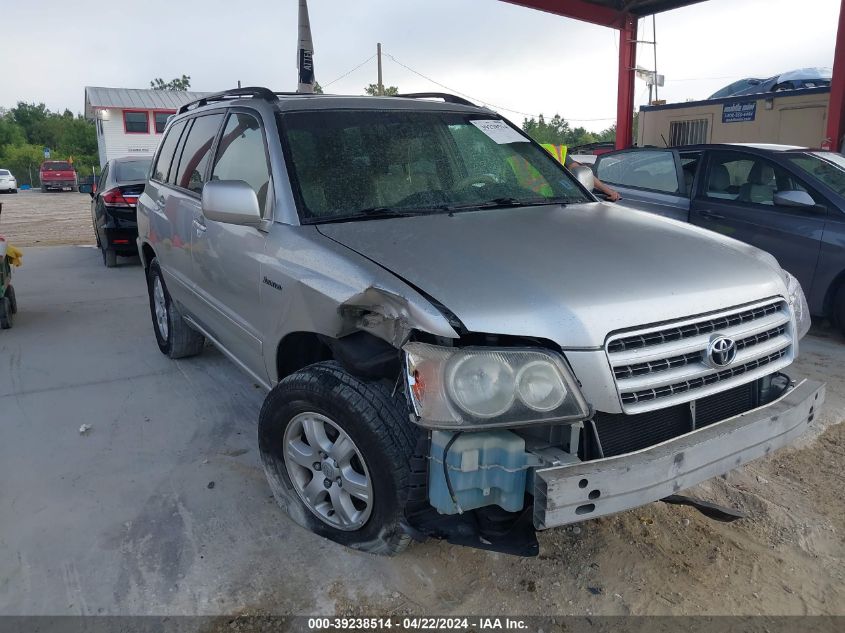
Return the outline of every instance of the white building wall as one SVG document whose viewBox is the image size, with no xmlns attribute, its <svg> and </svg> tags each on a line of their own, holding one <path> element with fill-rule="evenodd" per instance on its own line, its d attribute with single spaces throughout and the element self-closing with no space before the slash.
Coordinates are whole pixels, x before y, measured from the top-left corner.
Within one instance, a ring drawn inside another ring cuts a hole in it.
<svg viewBox="0 0 845 633">
<path fill-rule="evenodd" d="M 152 156 L 163 136 L 155 132 L 153 110 L 148 110 L 149 124 L 149 130 L 147 134 L 135 133 L 126 133 L 124 129 L 123 109 L 117 108 L 103 108 L 98 113 L 102 126 L 102 139 L 98 138 L 101 167 L 110 159 L 128 156 Z"/>
</svg>

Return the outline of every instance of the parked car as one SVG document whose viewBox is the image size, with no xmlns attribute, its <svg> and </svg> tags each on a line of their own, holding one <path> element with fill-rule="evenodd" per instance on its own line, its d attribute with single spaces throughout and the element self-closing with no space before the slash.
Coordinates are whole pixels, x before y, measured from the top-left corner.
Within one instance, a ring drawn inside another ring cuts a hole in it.
<svg viewBox="0 0 845 633">
<path fill-rule="evenodd" d="M 748 90 L 757 91 L 757 87 L 765 81 L 765 79 L 757 78 L 744 78 L 733 82 L 717 91 L 709 96 L 708 99 L 717 99 L 732 96 Z"/>
<path fill-rule="evenodd" d="M 153 328 L 159 349 L 173 359 L 198 354 L 209 340 L 259 384 L 270 390 L 257 421 L 260 456 L 274 495 L 293 520 L 319 534 L 354 548 L 386 554 L 400 551 L 413 538 L 435 537 L 466 545 L 527 555 L 538 553 L 535 531 L 611 514 L 669 496 L 785 445 L 802 433 L 823 402 L 824 385 L 785 375 L 810 324 L 800 284 L 764 251 L 709 231 L 595 200 L 589 167 L 569 172 L 523 132 L 493 112 L 455 96 L 353 97 L 284 94 L 251 87 L 212 95 L 183 106 L 167 125 L 138 205 L 138 247 L 146 270 Z"/>
<path fill-rule="evenodd" d="M 831 318 L 845 333 L 845 158 L 841 154 L 780 145 L 699 145 L 669 149 L 647 148 L 620 151 L 601 156 L 594 167 L 601 181 L 610 182 L 622 195 L 621 204 L 692 223 L 758 247 L 774 255 L 782 266 L 797 278 L 807 293 L 811 314 Z"/>
<path fill-rule="evenodd" d="M 17 193 L 17 182 L 13 174 L 8 169 L 0 169 L 0 192 L 9 193 Z"/>
<path fill-rule="evenodd" d="M 829 87 L 832 79 L 832 70 L 828 68 L 814 67 L 816 68 L 803 68 L 790 71 L 765 79 L 749 78 L 737 81 L 721 89 L 709 97 L 710 99 L 757 94 L 761 93 L 808 88 L 814 88 Z"/>
<path fill-rule="evenodd" d="M 78 177 L 76 172 L 71 163 L 64 161 L 58 161 L 48 160 L 41 163 L 39 174 L 42 192 L 46 192 L 51 190 L 70 191 L 76 191 L 78 188 Z"/>
<path fill-rule="evenodd" d="M 118 256 L 137 256 L 137 243 L 138 233 L 136 215 L 136 206 L 138 198 L 142 191 L 151 165 L 151 158 L 125 157 L 110 160 L 105 165 L 95 188 L 90 194 L 92 219 L 97 245 L 101 250 L 105 267 L 112 267 L 116 266 Z"/>
</svg>

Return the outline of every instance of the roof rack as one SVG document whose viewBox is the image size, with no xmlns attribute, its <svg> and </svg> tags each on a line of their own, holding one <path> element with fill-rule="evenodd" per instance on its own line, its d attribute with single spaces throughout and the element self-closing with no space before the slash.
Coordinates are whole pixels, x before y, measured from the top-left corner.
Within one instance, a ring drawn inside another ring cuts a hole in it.
<svg viewBox="0 0 845 633">
<path fill-rule="evenodd" d="M 431 92 L 425 92 L 421 93 L 396 94 L 395 97 L 406 98 L 439 98 L 448 103 L 464 105 L 475 107 L 479 107 L 478 105 L 466 99 L 449 93 Z"/>
<path fill-rule="evenodd" d="M 241 88 L 232 89 L 208 95 L 185 104 L 179 108 L 178 113 L 180 114 L 199 107 L 206 105 L 210 102 L 220 101 L 242 97 L 248 97 L 259 98 L 271 102 L 279 100 L 275 93 L 267 88 L 261 87 L 245 87 Z"/>
</svg>

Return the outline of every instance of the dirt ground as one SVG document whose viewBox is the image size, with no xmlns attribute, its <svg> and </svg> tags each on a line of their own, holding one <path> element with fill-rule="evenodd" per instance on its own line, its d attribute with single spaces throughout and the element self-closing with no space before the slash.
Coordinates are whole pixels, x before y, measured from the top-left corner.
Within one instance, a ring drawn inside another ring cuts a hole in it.
<svg viewBox="0 0 845 633">
<path fill-rule="evenodd" d="M 72 192 L 58 192 L 42 193 L 38 191 L 21 191 L 16 194 L 8 194 L 0 195 L 2 210 L 0 214 L 0 234 L 4 234 L 11 243 L 20 247 L 62 245 L 83 245 L 94 244 L 95 240 L 91 220 L 89 195 Z"/>
<path fill-rule="evenodd" d="M 801 344 L 800 358 L 789 373 L 827 382 L 827 400 L 822 414 L 813 422 L 813 430 L 796 445 L 687 492 L 692 495 L 747 511 L 751 517 L 729 524 L 711 521 L 690 508 L 656 503 L 631 511 L 540 534 L 541 556 L 531 560 L 468 549 L 432 541 L 415 545 L 398 558 L 374 560 L 338 553 L 338 560 L 358 561 L 362 573 L 349 583 L 330 581 L 312 601 L 304 601 L 296 583 L 263 586 L 237 607 L 251 613 L 330 613 L 367 616 L 380 613 L 541 615 L 548 614 L 696 614 L 845 615 L 845 423 L 845 342 L 839 333 L 822 323 Z M 0 197 L 3 207 L 0 229 L 16 245 L 93 244 L 87 195 L 23 193 Z M 313 538 L 316 548 L 336 547 Z"/>
</svg>

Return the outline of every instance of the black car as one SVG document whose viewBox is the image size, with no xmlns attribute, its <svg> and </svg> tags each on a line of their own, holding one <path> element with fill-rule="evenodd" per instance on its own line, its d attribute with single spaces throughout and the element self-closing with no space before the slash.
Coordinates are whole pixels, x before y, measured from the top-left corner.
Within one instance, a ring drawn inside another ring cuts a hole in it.
<svg viewBox="0 0 845 633">
<path fill-rule="evenodd" d="M 115 267 L 118 256 L 137 256 L 136 240 L 138 235 L 136 216 L 136 205 L 138 197 L 143 191 L 151 163 L 151 158 L 127 157 L 109 160 L 103 169 L 95 190 L 91 194 L 92 220 L 98 246 L 102 252 L 105 267 Z"/>
<path fill-rule="evenodd" d="M 597 177 L 616 188 L 622 196 L 620 204 L 681 220 L 715 231 L 753 245 L 774 255 L 782 267 L 797 278 L 805 291 L 811 314 L 832 318 L 845 334 L 845 156 L 839 153 L 779 145 L 711 144 L 670 148 L 642 148 L 602 154 L 594 166 Z"/>
</svg>

